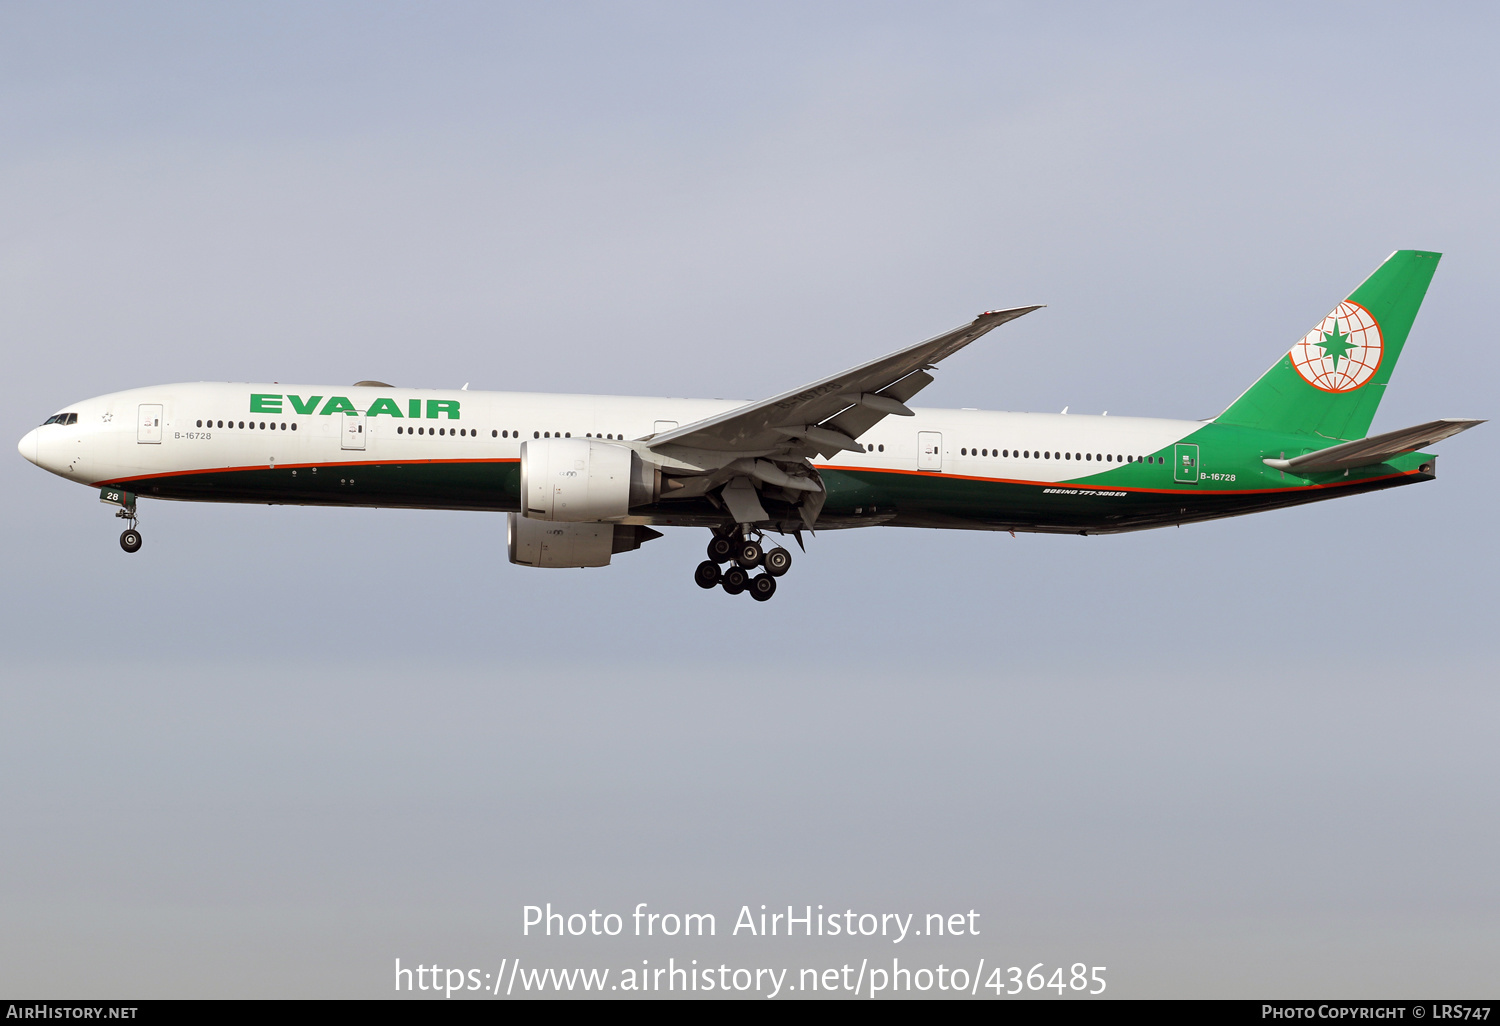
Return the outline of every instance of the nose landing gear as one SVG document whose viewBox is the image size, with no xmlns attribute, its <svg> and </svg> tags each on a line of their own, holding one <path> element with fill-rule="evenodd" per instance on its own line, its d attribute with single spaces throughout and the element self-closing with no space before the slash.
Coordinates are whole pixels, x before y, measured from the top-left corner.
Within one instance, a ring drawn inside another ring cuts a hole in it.
<svg viewBox="0 0 1500 1026">
<path fill-rule="evenodd" d="M 777 579 L 790 569 L 792 558 L 788 550 L 779 546 L 766 550 L 759 539 L 740 534 L 741 528 L 737 528 L 723 533 L 716 532 L 707 547 L 708 558 L 695 569 L 694 578 L 699 587 L 708 590 L 718 586 L 731 596 L 747 591 L 755 601 L 768 601 L 777 591 Z M 721 565 L 728 563 L 727 569 L 721 569 Z"/>
<path fill-rule="evenodd" d="M 137 527 L 137 520 L 135 508 L 133 504 L 117 510 L 116 517 L 128 521 L 128 527 L 120 536 L 120 546 L 127 553 L 135 553 L 142 547 L 142 537 Z"/>
</svg>

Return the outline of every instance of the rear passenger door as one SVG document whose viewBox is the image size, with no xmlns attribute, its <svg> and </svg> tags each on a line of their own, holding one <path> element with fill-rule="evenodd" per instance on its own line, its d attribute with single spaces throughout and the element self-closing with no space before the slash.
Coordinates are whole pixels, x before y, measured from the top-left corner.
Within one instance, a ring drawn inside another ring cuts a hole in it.
<svg viewBox="0 0 1500 1026">
<path fill-rule="evenodd" d="M 1199 461 L 1199 445 L 1195 443 L 1177 443 L 1174 447 L 1174 480 L 1178 483 L 1190 483 L 1195 484 L 1200 480 Z"/>
</svg>

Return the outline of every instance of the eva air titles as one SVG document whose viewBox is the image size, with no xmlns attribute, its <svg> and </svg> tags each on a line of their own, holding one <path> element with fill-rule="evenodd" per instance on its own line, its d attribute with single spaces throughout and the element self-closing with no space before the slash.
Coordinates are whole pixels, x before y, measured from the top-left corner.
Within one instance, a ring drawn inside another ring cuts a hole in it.
<svg viewBox="0 0 1500 1026">
<path fill-rule="evenodd" d="M 312 395 L 305 398 L 294 394 L 263 394 L 251 393 L 248 412 L 262 414 L 281 414 L 285 413 L 329 415 L 341 413 L 360 414 L 348 397 Z M 460 400 L 409 398 L 404 412 L 396 399 L 381 397 L 374 400 L 362 414 L 368 418 L 384 415 L 402 419 L 460 419 Z"/>
</svg>

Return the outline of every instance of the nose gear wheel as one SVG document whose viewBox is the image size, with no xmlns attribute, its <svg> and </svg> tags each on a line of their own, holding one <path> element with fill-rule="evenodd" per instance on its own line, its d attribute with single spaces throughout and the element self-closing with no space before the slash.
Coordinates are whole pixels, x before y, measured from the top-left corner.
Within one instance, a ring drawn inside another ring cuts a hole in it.
<svg viewBox="0 0 1500 1026">
<path fill-rule="evenodd" d="M 128 527 L 120 536 L 120 546 L 127 553 L 136 553 L 142 546 L 142 537 L 137 527 L 137 519 L 134 506 L 121 509 L 116 512 L 116 518 L 128 520 Z"/>
</svg>

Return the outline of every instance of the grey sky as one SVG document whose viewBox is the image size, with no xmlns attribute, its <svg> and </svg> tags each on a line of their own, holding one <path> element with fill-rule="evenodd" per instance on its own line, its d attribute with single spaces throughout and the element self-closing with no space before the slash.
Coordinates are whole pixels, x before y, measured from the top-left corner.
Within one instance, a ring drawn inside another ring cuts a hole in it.
<svg viewBox="0 0 1500 1026">
<path fill-rule="evenodd" d="M 1037 538 L 881 530 L 821 534 L 765 607 L 692 587 L 704 533 L 676 531 L 600 571 L 534 571 L 505 563 L 503 517 L 143 503 L 143 552 L 125 557 L 107 507 L 16 457 L 0 461 L 7 502 L 0 629 L 0 992 L 8 994 L 383 994 L 392 957 L 478 964 L 547 954 L 515 936 L 522 903 L 551 900 L 618 909 L 643 900 L 732 914 L 742 903 L 833 902 L 911 911 L 977 906 L 1007 932 L 954 956 L 1110 963 L 1117 994 L 1490 993 L 1496 952 L 1495 551 L 1496 461 L 1490 424 L 1442 445 L 1437 483 L 1248 518 L 1117 538 Z M 1496 14 L 1486 7 L 861 5 L 10 5 L 0 12 L 0 343 L 11 379 L 10 439 L 75 399 L 164 380 L 387 380 L 401 385 L 758 398 L 918 340 L 998 305 L 1050 304 L 945 363 L 925 405 L 1212 417 L 1394 248 L 1446 253 L 1374 429 L 1494 412 Z M 724 941 L 706 957 L 777 961 Z M 655 957 L 621 945 L 599 959 Z"/>
</svg>

